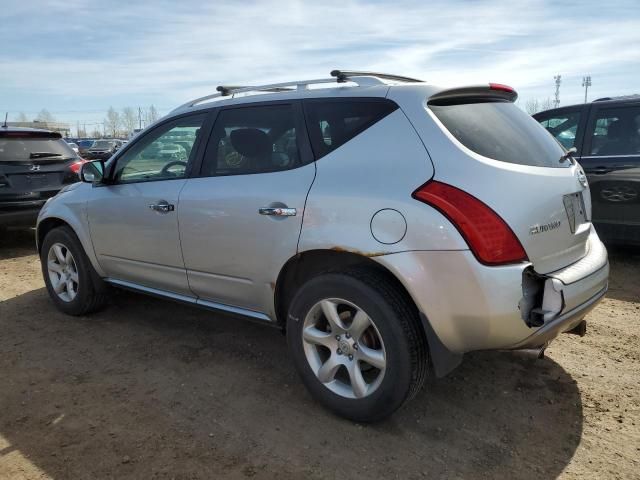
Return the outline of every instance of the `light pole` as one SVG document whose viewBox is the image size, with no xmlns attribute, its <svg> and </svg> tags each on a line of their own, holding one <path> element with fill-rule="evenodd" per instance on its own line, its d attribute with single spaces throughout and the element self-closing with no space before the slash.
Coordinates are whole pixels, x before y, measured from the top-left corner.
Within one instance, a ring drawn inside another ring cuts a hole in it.
<svg viewBox="0 0 640 480">
<path fill-rule="evenodd" d="M 556 76 L 554 76 L 555 84 L 555 92 L 554 107 L 557 108 L 560 106 L 560 102 L 559 93 L 561 82 L 561 75 L 559 74 Z"/>
<path fill-rule="evenodd" d="M 584 76 L 582 81 L 582 85 L 585 89 L 585 96 L 584 103 L 587 103 L 587 97 L 588 89 L 592 84 L 590 75 L 586 75 L 588 76 Z"/>
</svg>

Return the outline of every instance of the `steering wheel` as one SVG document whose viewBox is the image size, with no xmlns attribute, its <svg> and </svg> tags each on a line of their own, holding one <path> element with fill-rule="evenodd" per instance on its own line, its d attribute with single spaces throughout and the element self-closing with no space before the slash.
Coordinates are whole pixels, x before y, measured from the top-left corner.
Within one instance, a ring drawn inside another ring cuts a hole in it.
<svg viewBox="0 0 640 480">
<path fill-rule="evenodd" d="M 172 161 L 165 165 L 160 172 L 161 175 L 166 175 L 170 173 L 169 170 L 171 167 L 180 165 L 185 167 L 186 170 L 187 162 L 181 161 Z"/>
</svg>

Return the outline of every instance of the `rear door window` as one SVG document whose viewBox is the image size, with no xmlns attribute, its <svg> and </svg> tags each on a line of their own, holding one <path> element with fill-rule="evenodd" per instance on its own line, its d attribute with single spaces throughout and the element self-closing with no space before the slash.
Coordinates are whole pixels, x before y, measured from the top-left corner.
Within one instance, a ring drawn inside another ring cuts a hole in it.
<svg viewBox="0 0 640 480">
<path fill-rule="evenodd" d="M 565 152 L 560 144 L 534 119 L 511 102 L 503 101 L 471 101 L 467 103 L 446 103 L 430 104 L 429 108 L 452 135 L 467 148 L 485 157 L 501 161 L 520 165 L 561 168 L 571 166 L 570 162 L 559 162 Z"/>
<path fill-rule="evenodd" d="M 556 113 L 549 116 L 537 116 L 535 117 L 542 126 L 567 149 L 576 146 L 576 137 L 578 128 L 581 118 L 581 110 L 575 111 L 565 111 L 561 113 Z"/>
<path fill-rule="evenodd" d="M 307 100 L 304 104 L 306 118 L 313 149 L 316 159 L 320 158 L 336 149 L 367 129 L 398 108 L 395 103 L 384 99 L 355 99 L 351 100 Z"/>
<path fill-rule="evenodd" d="M 640 105 L 630 107 L 604 108 L 598 111 L 590 125 L 588 133 L 590 139 L 589 152 L 590 156 L 609 156 L 636 155 L 640 154 Z"/>
<path fill-rule="evenodd" d="M 296 110 L 293 104 L 274 104 L 226 109 L 222 110 L 217 118 L 207 146 L 202 172 L 203 176 L 240 175 L 273 172 L 295 168 L 305 163 L 301 157 L 301 146 L 300 129 L 297 121 Z"/>
</svg>

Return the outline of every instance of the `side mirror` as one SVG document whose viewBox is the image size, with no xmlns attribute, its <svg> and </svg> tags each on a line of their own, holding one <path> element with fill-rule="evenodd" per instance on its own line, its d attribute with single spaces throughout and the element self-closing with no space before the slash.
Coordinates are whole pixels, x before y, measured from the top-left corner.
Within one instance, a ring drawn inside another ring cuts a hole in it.
<svg viewBox="0 0 640 480">
<path fill-rule="evenodd" d="M 101 183 L 104 177 L 105 166 L 103 160 L 96 160 L 94 161 L 87 162 L 82 165 L 80 175 L 81 181 L 87 183 Z"/>
</svg>

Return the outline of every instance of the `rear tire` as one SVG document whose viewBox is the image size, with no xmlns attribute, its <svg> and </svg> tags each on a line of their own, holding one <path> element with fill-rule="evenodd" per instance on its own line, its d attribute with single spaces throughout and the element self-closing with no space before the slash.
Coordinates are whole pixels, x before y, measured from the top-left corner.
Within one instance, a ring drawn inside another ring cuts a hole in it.
<svg viewBox="0 0 640 480">
<path fill-rule="evenodd" d="M 52 300 L 58 309 L 67 314 L 77 316 L 84 315 L 98 310 L 106 304 L 107 298 L 106 285 L 99 277 L 93 268 L 79 240 L 73 231 L 69 227 L 64 226 L 53 229 L 47 233 L 44 239 L 40 255 L 43 275 L 47 289 Z"/>
<path fill-rule="evenodd" d="M 348 271 L 322 274 L 305 283 L 296 294 L 291 304 L 287 320 L 287 336 L 289 348 L 296 367 L 305 385 L 319 402 L 340 416 L 359 422 L 373 422 L 387 417 L 418 392 L 424 383 L 428 369 L 428 349 L 417 311 L 406 294 L 383 274 L 369 269 L 353 269 Z"/>
</svg>

